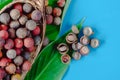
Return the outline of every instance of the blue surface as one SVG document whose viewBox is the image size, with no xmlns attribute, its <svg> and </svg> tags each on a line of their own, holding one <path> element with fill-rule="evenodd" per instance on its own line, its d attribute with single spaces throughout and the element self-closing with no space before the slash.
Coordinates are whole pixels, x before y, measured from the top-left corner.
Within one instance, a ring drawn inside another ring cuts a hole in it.
<svg viewBox="0 0 120 80">
<path fill-rule="evenodd" d="M 120 80 L 120 0 L 72 0 L 70 7 L 65 18 L 62 28 L 61 36 L 66 30 L 70 29 L 71 25 L 73 24 L 77 24 L 83 17 L 87 17 L 86 21 L 85 21 L 83 26 L 90 26 L 95 30 L 95 34 L 94 37 L 96 37 L 100 39 L 101 41 L 101 45 L 99 48 L 91 50 L 90 54 L 84 57 L 80 60 L 79 61 L 75 61 L 73 60 L 68 71 L 65 76 L 63 80 Z"/>
</svg>

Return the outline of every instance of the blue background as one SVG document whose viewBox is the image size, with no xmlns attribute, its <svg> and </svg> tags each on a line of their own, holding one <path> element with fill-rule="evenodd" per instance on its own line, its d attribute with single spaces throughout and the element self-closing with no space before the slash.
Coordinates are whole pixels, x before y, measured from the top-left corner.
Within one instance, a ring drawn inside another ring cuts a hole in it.
<svg viewBox="0 0 120 80">
<path fill-rule="evenodd" d="M 95 49 L 91 49 L 91 50 L 90 54 L 84 57 L 82 57 L 82 59 L 78 61 L 75 61 L 73 60 L 70 66 L 68 71 L 63 79 L 64 80 L 120 80 L 120 0 L 72 0 L 72 1 L 69 8 L 64 20 L 64 21 L 60 35 L 62 35 L 66 30 L 70 29 L 71 25 L 74 24 L 78 24 L 83 17 L 86 17 L 86 19 L 83 25 L 84 26 L 90 26 L 94 29 L 95 33 L 96 34 L 92 37 L 95 37 L 101 40 L 101 45 L 99 48 Z"/>
</svg>

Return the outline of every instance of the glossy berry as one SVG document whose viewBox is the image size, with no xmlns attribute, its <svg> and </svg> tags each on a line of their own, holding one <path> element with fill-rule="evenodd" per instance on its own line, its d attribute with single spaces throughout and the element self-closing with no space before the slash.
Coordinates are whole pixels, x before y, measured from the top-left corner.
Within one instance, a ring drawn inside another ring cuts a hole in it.
<svg viewBox="0 0 120 80">
<path fill-rule="evenodd" d="M 42 15 L 41 11 L 37 10 L 34 10 L 31 15 L 31 18 L 36 21 L 41 20 Z"/>
<path fill-rule="evenodd" d="M 3 24 L 1 25 L 0 26 L 2 30 L 8 30 L 8 26 Z"/>
<path fill-rule="evenodd" d="M 32 32 L 33 35 L 35 36 L 40 34 L 40 27 L 38 25 Z"/>
<path fill-rule="evenodd" d="M 8 39 L 7 41 L 6 39 L 6 44 L 4 46 L 5 49 L 12 49 L 14 46 L 14 41 L 12 39 Z"/>
<path fill-rule="evenodd" d="M 17 54 L 16 55 L 16 50 L 12 49 L 8 50 L 6 54 L 9 59 L 14 59 L 15 58 Z"/>
<path fill-rule="evenodd" d="M 13 9 L 10 11 L 10 15 L 13 20 L 17 20 L 20 16 L 20 11 L 17 9 Z"/>
<path fill-rule="evenodd" d="M 26 13 L 30 13 L 32 11 L 32 7 L 31 4 L 26 3 L 26 4 L 23 5 L 23 11 Z"/>
<path fill-rule="evenodd" d="M 24 60 L 22 56 L 18 56 L 13 60 L 16 65 L 18 66 L 22 65 L 23 61 Z"/>
<path fill-rule="evenodd" d="M 58 0 L 57 3 L 58 6 L 60 7 L 64 7 L 65 5 L 65 0 Z"/>
<path fill-rule="evenodd" d="M 9 28 L 8 31 L 10 39 L 11 38 L 15 38 L 16 37 L 15 33 L 15 29 Z"/>
<path fill-rule="evenodd" d="M 8 32 L 4 30 L 1 30 L 0 33 L 0 38 L 7 39 L 8 37 Z"/>
<path fill-rule="evenodd" d="M 20 25 L 18 21 L 11 21 L 10 26 L 10 28 L 18 28 Z"/>
<path fill-rule="evenodd" d="M 46 14 L 52 14 L 52 7 L 51 6 L 47 6 L 46 9 Z"/>
<path fill-rule="evenodd" d="M 18 3 L 19 4 L 15 4 L 14 7 L 14 8 L 19 10 L 21 14 L 22 12 L 22 5 Z"/>
<path fill-rule="evenodd" d="M 52 24 L 53 20 L 53 16 L 51 15 L 46 15 L 46 23 L 48 24 Z"/>
<path fill-rule="evenodd" d="M 22 70 L 25 71 L 26 71 L 30 70 L 31 66 L 31 63 L 29 61 L 25 61 L 22 66 Z"/>
<path fill-rule="evenodd" d="M 30 52 L 36 51 L 35 50 L 35 46 L 31 46 L 33 47 L 28 48 L 26 49 Z"/>
<path fill-rule="evenodd" d="M 59 8 L 57 7 L 53 9 L 53 15 L 57 17 L 61 16 L 62 12 L 63 11 Z"/>
<path fill-rule="evenodd" d="M 0 48 L 2 48 L 4 46 L 5 42 L 6 41 L 2 38 L 0 38 Z"/>
<path fill-rule="evenodd" d="M 54 20 L 54 24 L 56 25 L 60 25 L 61 23 L 61 18 L 59 17 L 55 17 Z"/>
<path fill-rule="evenodd" d="M 16 70 L 16 68 L 15 64 L 11 63 L 8 65 L 7 65 L 5 69 L 7 73 L 8 72 L 10 74 L 15 74 Z"/>
<path fill-rule="evenodd" d="M 28 17 L 24 15 L 22 15 L 19 20 L 19 21 L 21 25 L 25 25 L 26 21 L 27 23 Z"/>
<path fill-rule="evenodd" d="M 41 37 L 40 36 L 36 36 L 34 39 L 35 43 L 35 45 L 39 45 L 41 41 Z"/>
<path fill-rule="evenodd" d="M 0 61 L 0 67 L 4 68 L 5 67 L 6 67 L 9 62 L 9 59 L 7 58 L 2 58 Z"/>
<path fill-rule="evenodd" d="M 4 69 L 0 68 L 0 80 L 4 80 L 3 79 L 6 75 L 6 73 Z"/>
<path fill-rule="evenodd" d="M 28 20 L 26 23 L 26 28 L 31 31 L 35 29 L 37 25 L 35 21 L 31 20 Z"/>
<path fill-rule="evenodd" d="M 22 48 L 23 47 L 23 43 L 22 39 L 16 38 L 14 41 L 16 49 L 17 48 Z"/>
<path fill-rule="evenodd" d="M 25 28 L 18 28 L 16 32 L 17 37 L 20 38 L 25 38 L 27 35 L 27 29 Z"/>
<path fill-rule="evenodd" d="M 25 38 L 24 41 L 24 45 L 26 48 L 30 48 L 34 46 L 34 40 L 31 38 Z"/>
<path fill-rule="evenodd" d="M 3 13 L 1 14 L 0 15 L 0 22 L 6 25 L 8 25 L 8 24 L 10 21 L 10 17 L 8 13 Z"/>
</svg>

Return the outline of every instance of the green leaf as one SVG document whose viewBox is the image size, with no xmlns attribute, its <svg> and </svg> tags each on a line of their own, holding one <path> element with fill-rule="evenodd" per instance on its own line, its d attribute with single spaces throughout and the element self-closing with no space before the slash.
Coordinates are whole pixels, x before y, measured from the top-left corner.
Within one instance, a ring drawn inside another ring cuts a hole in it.
<svg viewBox="0 0 120 80">
<path fill-rule="evenodd" d="M 68 33 L 72 31 L 70 29 L 70 31 L 66 33 L 61 37 L 52 42 L 40 52 L 38 56 L 33 64 L 31 69 L 27 74 L 25 78 L 25 80 L 61 80 L 63 76 L 68 68 L 70 63 L 68 64 L 64 64 L 62 63 L 60 57 L 61 59 L 61 56 L 57 50 L 56 48 L 59 43 L 66 43 L 66 42 L 65 38 Z M 70 49 L 68 53 L 71 55 L 73 51 L 71 50 Z M 81 29 L 81 25 L 82 24 L 78 25 L 78 28 Z"/>
<path fill-rule="evenodd" d="M 63 22 L 64 17 L 70 4 L 71 0 L 66 0 L 66 4 L 63 10 L 63 13 L 61 17 L 62 18 L 61 23 L 61 25 L 59 26 L 53 25 L 55 24 L 47 25 L 46 28 L 46 35 L 50 41 L 51 41 L 55 40 L 58 35 Z M 56 4 L 58 0 L 49 0 L 49 4 L 47 5 L 54 7 L 58 6 Z"/>
<path fill-rule="evenodd" d="M 0 0 L 0 10 L 6 5 L 14 0 Z"/>
<path fill-rule="evenodd" d="M 59 33 L 59 31 L 60 27 L 55 25 L 47 25 L 46 28 L 46 35 L 50 41 L 51 41 L 55 40 L 57 36 Z"/>
<path fill-rule="evenodd" d="M 56 4 L 58 0 L 48 0 L 48 5 L 53 7 L 58 6 Z"/>
</svg>

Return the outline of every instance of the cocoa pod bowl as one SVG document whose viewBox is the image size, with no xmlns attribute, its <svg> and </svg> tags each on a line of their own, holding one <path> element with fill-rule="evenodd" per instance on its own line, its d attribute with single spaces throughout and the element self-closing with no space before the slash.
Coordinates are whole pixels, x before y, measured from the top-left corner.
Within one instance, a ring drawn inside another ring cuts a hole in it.
<svg viewBox="0 0 120 80">
<path fill-rule="evenodd" d="M 24 80 L 24 78 L 27 73 L 30 69 L 34 61 L 41 49 L 44 38 L 46 26 L 44 9 L 45 1 L 46 0 L 15 0 L 3 8 L 0 12 L 0 80 Z"/>
</svg>

